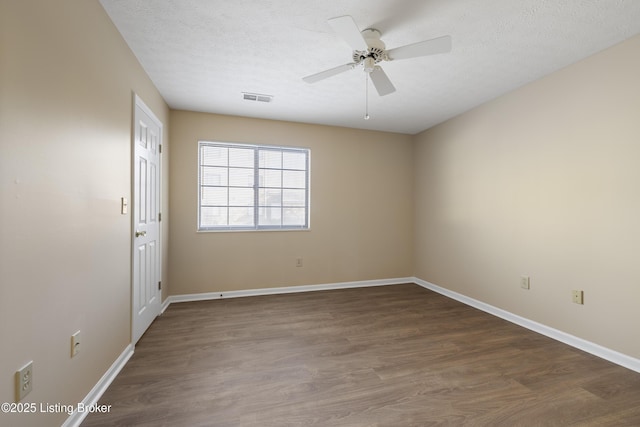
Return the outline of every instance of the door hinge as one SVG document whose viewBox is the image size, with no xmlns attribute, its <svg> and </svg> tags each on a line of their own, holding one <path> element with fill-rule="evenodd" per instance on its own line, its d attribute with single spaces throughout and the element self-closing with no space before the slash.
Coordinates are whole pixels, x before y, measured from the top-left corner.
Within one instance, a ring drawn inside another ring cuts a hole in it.
<svg viewBox="0 0 640 427">
<path fill-rule="evenodd" d="M 160 144 L 159 147 L 159 153 L 162 153 L 162 144 Z"/>
<path fill-rule="evenodd" d="M 160 280 L 158 283 L 158 290 L 161 290 L 162 289 L 161 282 Z"/>
<path fill-rule="evenodd" d="M 161 222 L 162 220 L 161 213 L 158 213 L 158 221 Z"/>
</svg>

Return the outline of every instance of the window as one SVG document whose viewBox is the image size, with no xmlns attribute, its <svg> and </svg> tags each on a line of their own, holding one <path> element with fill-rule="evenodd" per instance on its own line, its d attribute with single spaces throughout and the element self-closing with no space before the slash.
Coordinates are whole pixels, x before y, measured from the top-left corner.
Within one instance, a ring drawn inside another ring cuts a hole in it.
<svg viewBox="0 0 640 427">
<path fill-rule="evenodd" d="M 223 143 L 199 141 L 199 174 L 198 231 L 247 230 L 296 230 L 309 228 L 309 162 L 310 150 L 302 148 Z"/>
</svg>

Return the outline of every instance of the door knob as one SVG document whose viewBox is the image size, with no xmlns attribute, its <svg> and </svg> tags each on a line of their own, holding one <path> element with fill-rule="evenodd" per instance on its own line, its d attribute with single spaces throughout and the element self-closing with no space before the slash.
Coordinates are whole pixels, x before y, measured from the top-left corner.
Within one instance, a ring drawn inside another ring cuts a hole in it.
<svg viewBox="0 0 640 427">
<path fill-rule="evenodd" d="M 136 231 L 135 234 L 136 237 L 146 236 L 146 231 Z"/>
</svg>

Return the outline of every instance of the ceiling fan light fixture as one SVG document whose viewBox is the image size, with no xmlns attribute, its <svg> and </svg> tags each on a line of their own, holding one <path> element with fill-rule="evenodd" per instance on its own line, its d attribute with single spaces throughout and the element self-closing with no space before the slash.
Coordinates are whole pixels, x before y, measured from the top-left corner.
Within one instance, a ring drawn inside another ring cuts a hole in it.
<svg viewBox="0 0 640 427">
<path fill-rule="evenodd" d="M 364 71 L 368 73 L 371 73 L 375 68 L 376 60 L 372 57 L 368 57 L 364 59 L 363 63 Z"/>
</svg>

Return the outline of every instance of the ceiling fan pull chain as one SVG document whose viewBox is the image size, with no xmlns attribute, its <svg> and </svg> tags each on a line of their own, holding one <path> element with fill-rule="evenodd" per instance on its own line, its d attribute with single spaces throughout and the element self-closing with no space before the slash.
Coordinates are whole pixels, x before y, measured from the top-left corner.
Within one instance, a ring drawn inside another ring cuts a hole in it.
<svg viewBox="0 0 640 427">
<path fill-rule="evenodd" d="M 365 114 L 364 118 L 365 120 L 369 120 L 370 117 L 368 111 L 368 73 L 365 73 Z"/>
</svg>

